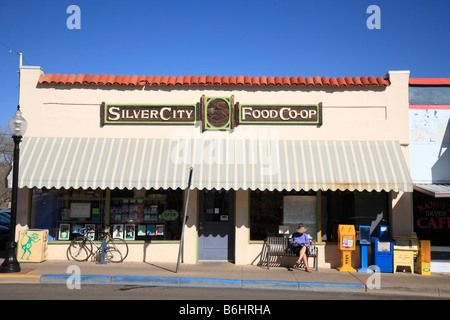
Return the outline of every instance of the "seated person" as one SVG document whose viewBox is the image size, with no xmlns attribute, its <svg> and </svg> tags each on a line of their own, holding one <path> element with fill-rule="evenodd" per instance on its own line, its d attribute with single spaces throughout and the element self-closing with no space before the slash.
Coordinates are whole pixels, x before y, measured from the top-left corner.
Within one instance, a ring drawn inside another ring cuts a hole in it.
<svg viewBox="0 0 450 320">
<path fill-rule="evenodd" d="M 308 265 L 308 261 L 306 253 L 307 249 L 308 248 L 310 244 L 309 239 L 307 233 L 306 235 L 307 230 L 302 223 L 300 223 L 297 228 L 295 233 L 292 234 L 290 241 L 291 246 L 294 253 L 299 257 L 297 261 L 298 264 L 303 260 L 305 267 L 306 272 L 311 272 L 311 270 Z"/>
</svg>

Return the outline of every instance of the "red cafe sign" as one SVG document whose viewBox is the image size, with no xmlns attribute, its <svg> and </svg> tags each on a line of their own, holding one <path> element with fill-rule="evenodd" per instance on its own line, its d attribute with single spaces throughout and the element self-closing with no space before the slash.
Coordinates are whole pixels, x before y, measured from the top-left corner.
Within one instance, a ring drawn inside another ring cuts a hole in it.
<svg viewBox="0 0 450 320">
<path fill-rule="evenodd" d="M 444 200 L 434 199 L 435 200 L 426 201 L 415 204 L 414 209 L 414 213 L 415 217 L 416 225 L 419 229 L 450 229 L 450 203 Z"/>
</svg>

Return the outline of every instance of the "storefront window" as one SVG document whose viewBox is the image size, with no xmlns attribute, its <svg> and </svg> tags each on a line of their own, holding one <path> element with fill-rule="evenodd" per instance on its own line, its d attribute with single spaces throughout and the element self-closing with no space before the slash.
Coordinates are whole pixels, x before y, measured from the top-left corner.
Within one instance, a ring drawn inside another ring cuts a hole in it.
<svg viewBox="0 0 450 320">
<path fill-rule="evenodd" d="M 309 234 L 314 237 L 316 233 L 316 221 L 317 217 L 316 204 L 316 194 L 313 192 L 299 192 L 275 191 L 271 192 L 266 190 L 262 191 L 257 190 L 250 193 L 250 240 L 263 240 L 269 236 L 275 236 L 284 233 L 288 234 L 295 231 L 297 224 L 301 222 L 306 224 L 309 229 Z M 303 203 L 301 207 L 295 206 L 299 203 Z"/>
<path fill-rule="evenodd" d="M 94 190 L 90 189 L 86 190 L 78 189 L 41 189 L 33 188 L 32 193 L 31 228 L 49 230 L 49 241 L 58 241 L 71 240 L 80 234 L 77 233 L 80 228 L 88 227 L 95 231 L 95 239 L 97 239 L 98 232 L 104 230 L 105 224 L 105 190 L 98 189 Z"/>
<path fill-rule="evenodd" d="M 298 192 L 260 191 L 250 192 L 250 240 L 263 240 L 269 236 L 292 233 L 299 222 L 304 223 L 308 230 L 308 234 L 315 239 L 324 242 L 334 242 L 337 238 L 338 224 L 354 224 L 356 231 L 360 225 L 370 226 L 373 237 L 378 225 L 388 225 L 388 192 L 329 191 L 321 192 L 319 197 L 315 192 Z M 317 213 L 320 209 L 320 216 L 318 220 Z M 321 225 L 317 226 L 317 221 L 321 221 Z M 317 235 L 321 235 L 321 239 L 316 239 Z"/>
<path fill-rule="evenodd" d="M 112 236 L 122 238 L 128 241 L 137 240 L 179 240 L 181 235 L 181 228 L 183 193 L 182 189 L 172 190 L 114 190 L 110 192 L 109 214 L 107 218 L 106 190 L 59 189 L 43 190 L 34 188 L 32 192 L 32 205 L 30 227 L 37 229 L 49 229 L 49 241 L 69 241 L 76 237 L 80 228 L 89 228 L 93 230 L 93 240 L 99 240 L 99 234 L 108 227 Z"/>
<path fill-rule="evenodd" d="M 414 230 L 419 238 L 419 239 L 430 240 L 432 245 L 437 246 L 445 246 L 450 244 L 450 198 L 437 198 L 423 194 L 414 190 L 413 195 Z"/>
<path fill-rule="evenodd" d="M 361 192 L 341 191 L 330 191 L 322 192 L 321 199 L 321 220 L 322 242 L 333 242 L 337 241 L 337 232 L 339 224 L 347 224 L 354 225 L 357 231 L 360 225 L 369 226 L 373 237 L 373 232 L 377 230 L 377 226 L 382 225 L 388 225 L 388 192 Z"/>
<path fill-rule="evenodd" d="M 120 237 L 126 240 L 179 240 L 181 235 L 181 226 L 183 197 L 183 193 L 181 189 L 173 190 L 115 190 L 111 191 L 110 218 L 110 224 L 113 237 Z"/>
</svg>

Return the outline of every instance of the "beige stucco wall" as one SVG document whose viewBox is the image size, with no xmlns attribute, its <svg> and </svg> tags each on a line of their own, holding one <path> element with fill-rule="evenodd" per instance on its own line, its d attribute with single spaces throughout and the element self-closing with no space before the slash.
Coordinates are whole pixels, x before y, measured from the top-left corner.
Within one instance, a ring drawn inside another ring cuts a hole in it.
<svg viewBox="0 0 450 320">
<path fill-rule="evenodd" d="M 408 73 L 390 73 L 391 86 L 385 87 L 337 87 L 292 87 L 282 86 L 258 87 L 226 86 L 217 87 L 151 86 L 139 87 L 75 85 L 38 85 L 41 69 L 21 68 L 20 107 L 30 124 L 26 135 L 36 137 L 136 137 L 151 136 L 157 138 L 168 138 L 181 134 L 199 137 L 206 137 L 210 135 L 242 135 L 254 130 L 262 133 L 277 134 L 280 139 L 325 140 L 398 140 L 403 145 L 409 144 L 408 121 Z M 103 101 L 107 103 L 139 103 L 154 104 L 197 103 L 202 95 L 211 96 L 235 96 L 235 102 L 261 104 L 314 104 L 323 102 L 323 123 L 322 127 L 312 126 L 277 126 L 255 125 L 249 126 L 241 125 L 231 132 L 210 131 L 200 134 L 200 127 L 159 125 L 145 126 L 110 126 L 100 127 L 100 105 Z"/>
<path fill-rule="evenodd" d="M 159 138 L 188 137 L 201 139 L 216 136 L 224 137 L 250 135 L 260 138 L 268 138 L 310 140 L 399 140 L 407 163 L 409 166 L 408 91 L 409 72 L 389 72 L 389 78 L 392 84 L 388 87 L 374 88 L 350 87 L 284 87 L 280 86 L 260 87 L 227 86 L 215 87 L 153 86 L 137 87 L 68 85 L 38 85 L 38 79 L 43 71 L 38 67 L 22 67 L 20 74 L 20 94 L 19 101 L 24 117 L 29 121 L 26 136 L 39 137 L 148 137 Z M 225 132 L 212 131 L 201 133 L 200 125 L 174 126 L 167 125 L 131 126 L 110 126 L 100 127 L 100 103 L 154 104 L 197 103 L 202 95 L 211 96 L 234 96 L 236 102 L 259 104 L 312 104 L 323 103 L 323 123 L 322 127 L 312 126 L 265 126 L 261 125 L 247 126 L 241 125 L 233 130 Z M 236 190 L 235 232 L 235 264 L 258 263 L 263 243 L 249 243 L 248 190 Z M 189 201 L 187 227 L 185 231 L 183 258 L 184 263 L 197 263 L 198 239 L 197 190 L 191 190 Z M 153 243 L 149 245 L 139 244 L 132 244 L 133 252 L 128 259 L 132 261 L 176 261 L 179 244 L 167 243 Z M 408 234 L 411 230 L 411 195 L 400 193 L 392 196 L 392 226 L 394 234 Z M 320 245 L 319 266 L 324 267 L 336 266 L 336 262 L 340 257 L 335 245 Z M 27 228 L 28 200 L 28 189 L 23 189 L 19 194 L 20 201 L 18 219 L 19 228 Z M 65 259 L 65 246 L 51 245 L 49 249 L 49 259 Z"/>
</svg>

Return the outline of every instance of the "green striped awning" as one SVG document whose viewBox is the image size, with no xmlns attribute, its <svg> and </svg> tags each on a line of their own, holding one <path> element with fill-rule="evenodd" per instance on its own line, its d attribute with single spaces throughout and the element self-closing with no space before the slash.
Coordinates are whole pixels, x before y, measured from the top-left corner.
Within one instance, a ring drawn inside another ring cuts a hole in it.
<svg viewBox="0 0 450 320">
<path fill-rule="evenodd" d="M 187 188 L 189 168 L 193 167 L 192 188 L 206 189 L 315 190 L 338 190 L 412 191 L 412 181 L 398 142 L 392 141 L 316 141 L 229 139 L 176 140 L 168 139 L 96 138 L 46 138 L 26 137 L 21 144 L 21 150 L 19 174 L 19 187 L 74 188 L 112 188 L 144 189 L 157 188 Z M 11 186 L 10 176 L 8 181 Z"/>
</svg>

